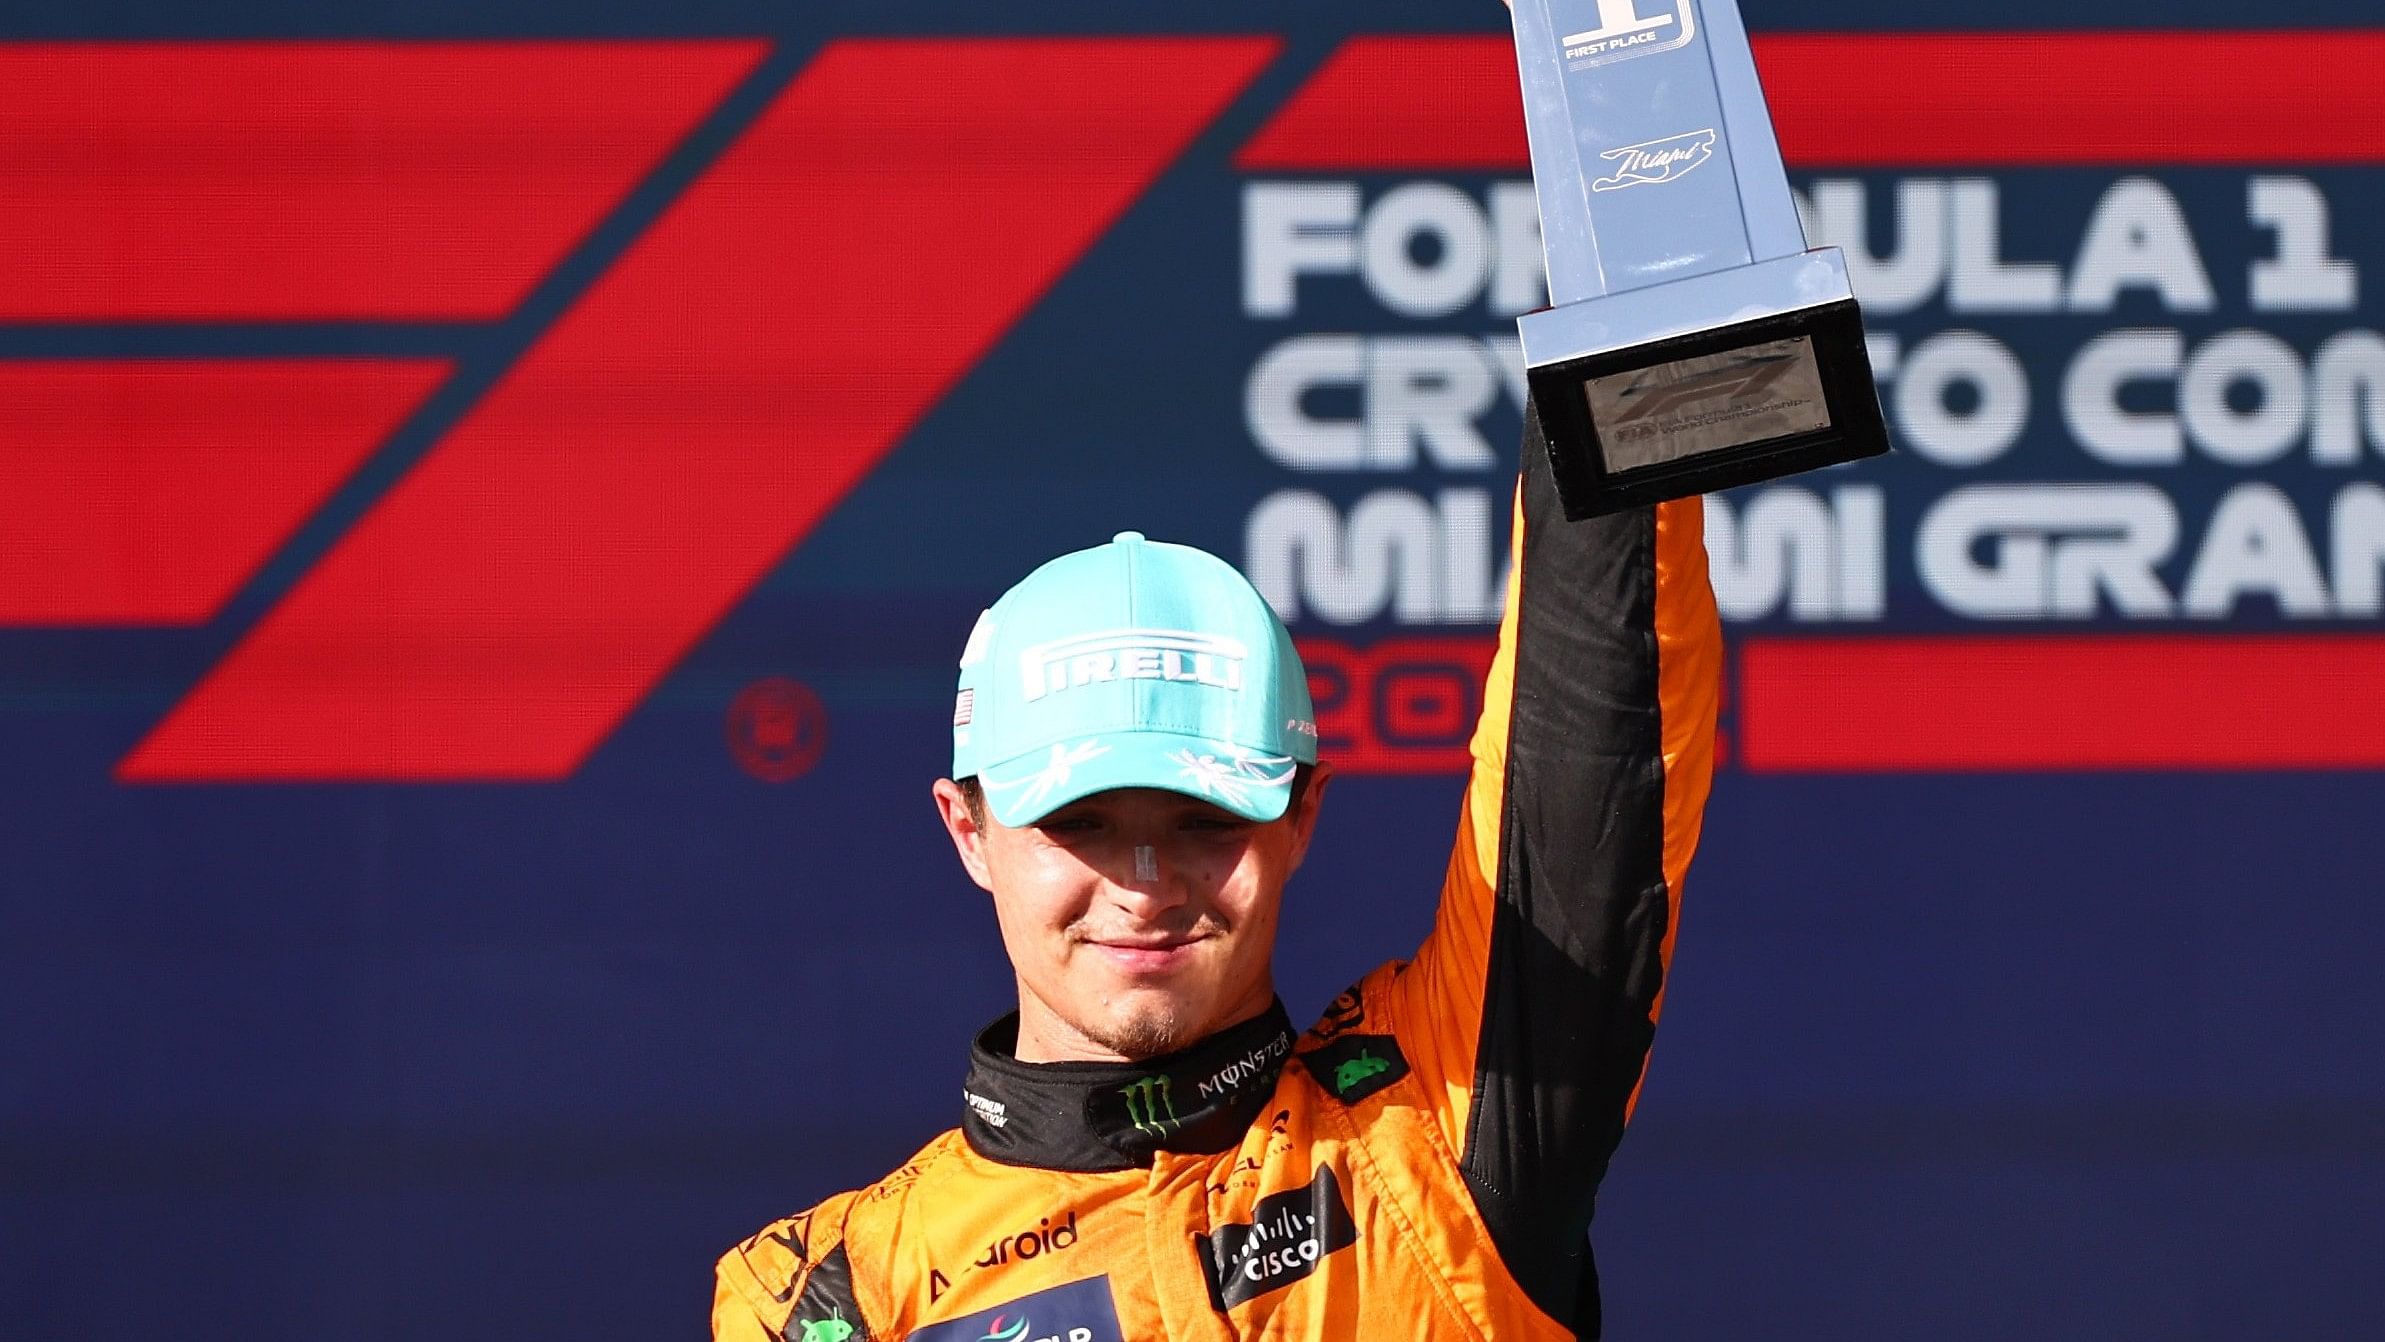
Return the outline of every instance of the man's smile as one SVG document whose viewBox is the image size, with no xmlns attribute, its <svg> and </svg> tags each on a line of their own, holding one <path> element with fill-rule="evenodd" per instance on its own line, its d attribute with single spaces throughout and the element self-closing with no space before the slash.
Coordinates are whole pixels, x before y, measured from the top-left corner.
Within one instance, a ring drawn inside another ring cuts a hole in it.
<svg viewBox="0 0 2385 1342">
<path fill-rule="evenodd" d="M 1164 934 L 1110 935 L 1083 938 L 1084 942 L 1117 968 L 1139 975 L 1163 974 L 1179 968 L 1191 959 L 1197 946 L 1214 934 L 1198 932 Z"/>
</svg>

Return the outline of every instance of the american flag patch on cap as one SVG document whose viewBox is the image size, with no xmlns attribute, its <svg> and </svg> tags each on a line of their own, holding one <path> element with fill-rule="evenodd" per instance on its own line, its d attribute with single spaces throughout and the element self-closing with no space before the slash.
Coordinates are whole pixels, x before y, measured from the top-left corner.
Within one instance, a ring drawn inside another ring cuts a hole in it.
<svg viewBox="0 0 2385 1342">
<path fill-rule="evenodd" d="M 952 725 L 957 728 L 970 725 L 973 718 L 974 688 L 958 691 Z"/>
</svg>

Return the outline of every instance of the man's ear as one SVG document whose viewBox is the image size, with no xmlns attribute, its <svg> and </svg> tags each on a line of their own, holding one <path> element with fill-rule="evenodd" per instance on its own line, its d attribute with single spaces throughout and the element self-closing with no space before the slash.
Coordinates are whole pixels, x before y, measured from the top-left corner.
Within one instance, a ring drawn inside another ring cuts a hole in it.
<svg viewBox="0 0 2385 1342">
<path fill-rule="evenodd" d="M 986 833 L 958 784 L 950 779 L 939 779 L 932 790 L 939 816 L 965 869 L 975 883 L 990 893 L 993 889 L 986 852 Z"/>
<path fill-rule="evenodd" d="M 1296 870 L 1305 857 L 1310 841 L 1314 834 L 1324 795 L 1334 775 L 1331 765 L 1321 760 L 1312 766 L 1308 781 L 1295 806 L 1286 814 L 1292 823 L 1293 846 L 1291 856 L 1291 867 Z"/>
</svg>

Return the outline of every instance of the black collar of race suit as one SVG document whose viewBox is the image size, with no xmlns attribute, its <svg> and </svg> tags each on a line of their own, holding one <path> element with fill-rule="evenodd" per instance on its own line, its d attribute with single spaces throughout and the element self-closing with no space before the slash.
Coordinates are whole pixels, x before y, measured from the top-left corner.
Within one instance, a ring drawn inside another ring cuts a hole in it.
<svg viewBox="0 0 2385 1342">
<path fill-rule="evenodd" d="M 1026 1063 L 1014 1056 L 1019 1017 L 1013 1012 L 978 1035 L 965 1088 L 963 1132 L 977 1153 L 1006 1164 L 1076 1172 L 1101 1172 L 1149 1166 L 1156 1150 L 1210 1154 L 1233 1147 L 1261 1111 L 1290 1052 L 1295 1035 L 1280 999 L 1267 1011 L 1178 1052 L 1139 1063 L 1085 1062 Z"/>
</svg>

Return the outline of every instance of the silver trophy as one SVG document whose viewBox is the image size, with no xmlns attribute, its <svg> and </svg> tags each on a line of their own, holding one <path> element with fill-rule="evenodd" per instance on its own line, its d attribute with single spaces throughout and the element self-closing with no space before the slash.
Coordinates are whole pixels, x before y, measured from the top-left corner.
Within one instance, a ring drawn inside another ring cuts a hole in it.
<svg viewBox="0 0 2385 1342">
<path fill-rule="evenodd" d="M 1579 519 L 1883 453 L 1888 441 L 1846 267 L 1837 249 L 1808 250 L 1735 0 L 1512 0 L 1513 20 L 1552 305 L 1518 321 L 1533 395 L 1566 514 Z"/>
</svg>

